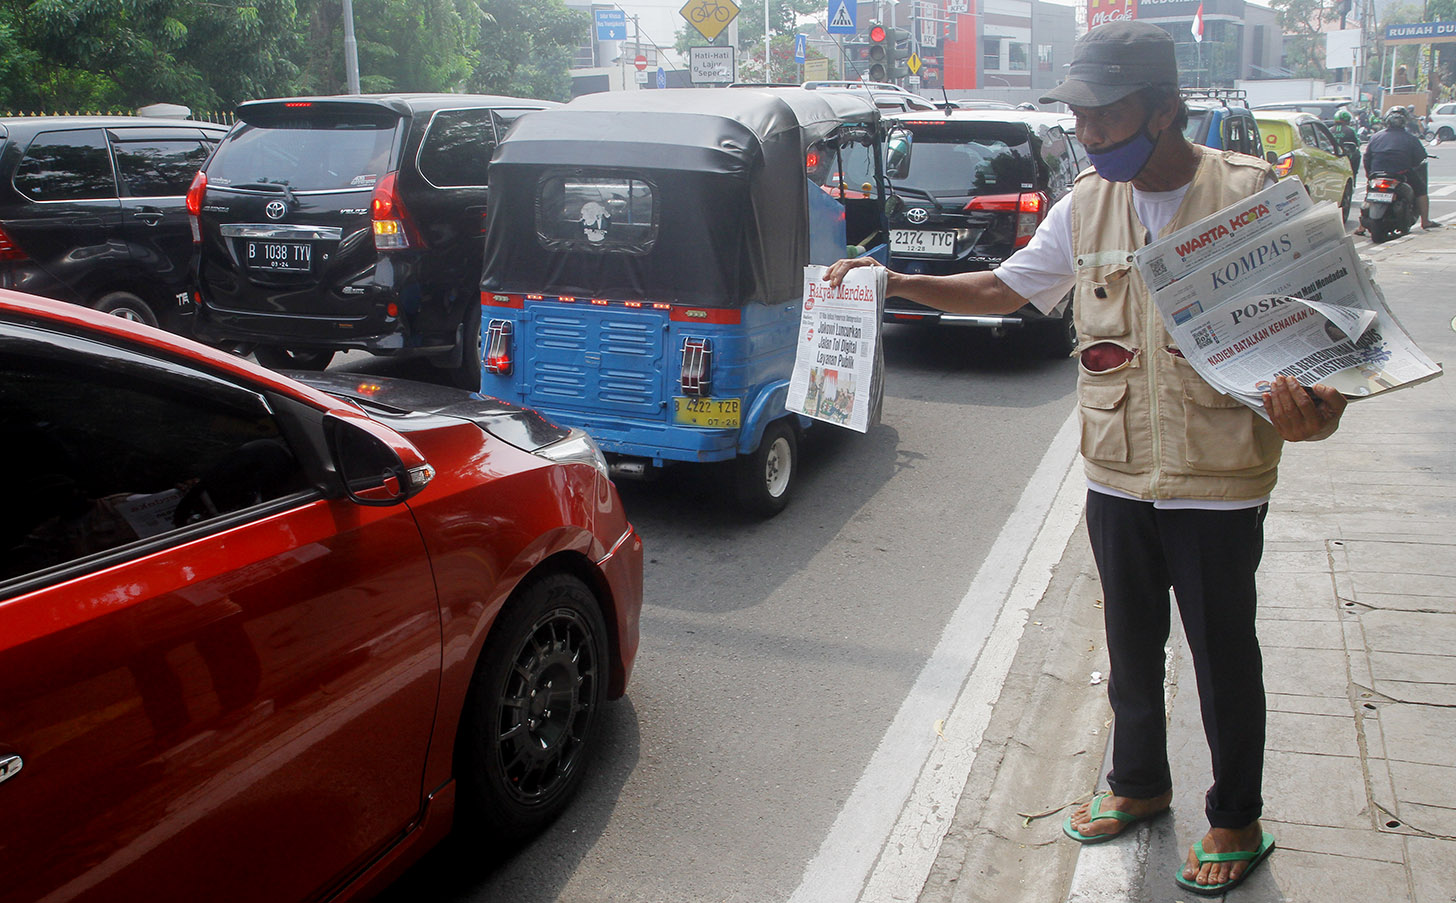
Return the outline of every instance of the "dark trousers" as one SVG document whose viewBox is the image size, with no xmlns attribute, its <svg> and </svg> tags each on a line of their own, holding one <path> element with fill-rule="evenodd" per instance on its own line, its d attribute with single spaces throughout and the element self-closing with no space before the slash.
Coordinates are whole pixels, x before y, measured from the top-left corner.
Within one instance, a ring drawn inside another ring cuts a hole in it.
<svg viewBox="0 0 1456 903">
<path fill-rule="evenodd" d="M 1112 767 L 1107 779 L 1114 794 L 1139 798 L 1156 797 L 1172 788 L 1167 754 L 1164 692 L 1165 646 L 1170 630 L 1169 588 L 1173 588 L 1194 663 L 1204 728 L 1211 754 L 1214 783 L 1205 796 L 1205 809 L 1211 827 L 1241 828 L 1259 817 L 1262 807 L 1261 786 L 1265 730 L 1265 706 L 1261 655 L 1255 630 L 1255 575 L 1262 553 L 1265 506 L 1236 510 L 1156 509 L 1151 502 L 1132 501 L 1089 490 L 1086 512 L 1092 547 L 1101 578 L 1110 664 L 1109 697 L 1114 714 Z"/>
</svg>

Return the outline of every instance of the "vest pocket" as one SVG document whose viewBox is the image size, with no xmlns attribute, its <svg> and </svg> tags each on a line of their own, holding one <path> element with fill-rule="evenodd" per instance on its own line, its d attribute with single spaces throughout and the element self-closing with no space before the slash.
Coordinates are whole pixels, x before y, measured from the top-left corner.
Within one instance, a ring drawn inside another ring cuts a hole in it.
<svg viewBox="0 0 1456 903">
<path fill-rule="evenodd" d="M 1255 440 L 1254 429 L 1257 414 L 1232 397 L 1224 395 L 1195 376 L 1183 380 L 1185 411 L 1185 453 L 1188 466 L 1194 471 L 1211 472 L 1240 471 L 1261 465 L 1259 445 Z"/>
<path fill-rule="evenodd" d="M 1124 265 L 1090 267 L 1086 270 L 1083 291 L 1078 293 L 1075 307 L 1079 334 L 1094 337 L 1119 337 L 1128 335 L 1131 330 L 1131 267 Z"/>
<path fill-rule="evenodd" d="M 1084 384 L 1079 387 L 1079 406 L 1081 430 L 1081 452 L 1088 460 L 1126 464 L 1129 459 L 1125 403 L 1128 389 L 1125 381 L 1105 384 Z"/>
</svg>

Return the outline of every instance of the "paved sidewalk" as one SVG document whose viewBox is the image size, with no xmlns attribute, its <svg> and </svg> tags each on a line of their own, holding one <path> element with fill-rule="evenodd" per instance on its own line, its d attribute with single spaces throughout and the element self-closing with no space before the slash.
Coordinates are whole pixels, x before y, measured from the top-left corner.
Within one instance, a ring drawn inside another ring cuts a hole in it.
<svg viewBox="0 0 1456 903">
<path fill-rule="evenodd" d="M 1260 631 L 1269 703 L 1264 822 L 1279 848 L 1228 900 L 1253 902 L 1341 900 L 1454 903 L 1456 874 L 1456 376 L 1446 375 L 1427 384 L 1352 405 L 1335 438 L 1287 447 L 1266 530 L 1266 551 L 1260 574 Z M 1180 634 L 1170 647 L 1170 746 L 1176 793 L 1171 816 L 1140 826 L 1115 842 L 1082 847 L 1060 837 L 1065 812 L 1043 813 L 1105 783 L 1106 701 L 1090 671 L 1105 668 L 1105 649 L 1096 622 L 1100 596 L 1084 532 L 1079 530 L 1033 620 L 1006 687 L 981 750 L 987 764 L 973 772 L 920 903 L 987 901 L 1185 901 L 1199 899 L 1172 881 L 1191 843 L 1205 832 L 1201 797 L 1211 778 L 1190 663 Z M 1419 233 L 1377 249 L 1361 243 L 1398 317 L 1435 361 L 1456 362 L 1456 247 L 1444 233 Z"/>
</svg>

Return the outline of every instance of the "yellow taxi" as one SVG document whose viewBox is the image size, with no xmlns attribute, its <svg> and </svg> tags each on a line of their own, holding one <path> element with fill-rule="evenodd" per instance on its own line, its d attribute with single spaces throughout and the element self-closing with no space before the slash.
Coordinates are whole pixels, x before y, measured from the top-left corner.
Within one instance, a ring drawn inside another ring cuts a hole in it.
<svg viewBox="0 0 1456 903">
<path fill-rule="evenodd" d="M 1298 176 L 1313 199 L 1317 201 L 1327 200 L 1339 205 L 1344 216 L 1348 218 L 1354 186 L 1354 169 L 1323 121 L 1311 114 L 1294 112 L 1290 113 L 1256 110 L 1254 114 L 1261 134 L 1266 158 L 1274 166 L 1278 177 Z"/>
</svg>

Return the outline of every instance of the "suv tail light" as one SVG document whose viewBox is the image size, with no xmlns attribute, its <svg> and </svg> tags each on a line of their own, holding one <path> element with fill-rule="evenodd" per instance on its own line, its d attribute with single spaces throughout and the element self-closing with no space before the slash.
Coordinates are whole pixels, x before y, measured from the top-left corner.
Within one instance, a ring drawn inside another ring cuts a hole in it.
<svg viewBox="0 0 1456 903">
<path fill-rule="evenodd" d="M 512 367 L 512 340 L 513 326 L 511 321 L 492 318 L 487 327 L 485 356 L 483 367 L 488 372 L 501 375 L 509 375 Z"/>
<path fill-rule="evenodd" d="M 16 245 L 13 240 L 4 229 L 0 226 L 0 262 L 10 262 L 28 260 L 28 254 Z"/>
<path fill-rule="evenodd" d="M 203 171 L 198 171 L 194 177 L 186 195 L 185 204 L 191 227 L 192 240 L 194 244 L 201 244 L 200 220 L 199 222 L 200 213 L 205 197 L 207 182 L 207 177 Z"/>
<path fill-rule="evenodd" d="M 1278 157 L 1274 167 L 1278 178 L 1283 178 L 1289 175 L 1294 163 L 1294 154 L 1291 152 Z"/>
<path fill-rule="evenodd" d="M 710 394 L 712 349 L 711 340 L 707 338 L 687 337 L 684 341 L 682 352 L 682 367 L 680 377 L 680 384 L 683 395 L 706 396 Z"/>
<path fill-rule="evenodd" d="M 1050 199 L 1043 192 L 1025 192 L 1017 194 L 989 195 L 972 198 L 963 209 L 972 211 L 1016 213 L 1016 229 L 1014 247 L 1019 248 L 1029 243 L 1033 234 L 1046 214 L 1050 206 Z"/>
<path fill-rule="evenodd" d="M 424 247 L 424 242 L 402 202 L 397 187 L 397 172 L 390 172 L 378 181 L 374 190 L 371 205 L 372 226 L 376 250 L 398 250 Z"/>
</svg>

